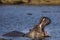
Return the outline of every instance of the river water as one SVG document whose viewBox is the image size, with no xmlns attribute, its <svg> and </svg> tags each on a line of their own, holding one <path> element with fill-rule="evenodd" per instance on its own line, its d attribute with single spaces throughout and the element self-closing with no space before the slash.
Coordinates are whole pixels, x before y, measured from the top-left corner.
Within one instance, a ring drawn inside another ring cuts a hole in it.
<svg viewBox="0 0 60 40">
<path fill-rule="evenodd" d="M 3 38 L 15 40 L 30 40 L 32 39 L 28 38 L 23 37 L 25 38 L 21 37 L 3 37 L 2 35 L 4 34 L 15 30 L 21 32 L 25 33 L 29 32 L 29 29 L 31 29 L 35 26 L 33 25 L 37 25 L 38 24 L 41 17 L 44 16 L 49 17 L 51 20 L 51 24 L 46 27 L 46 30 L 51 37 L 44 39 L 45 40 L 60 40 L 60 6 L 38 6 L 24 5 L 0 5 L 0 38 Z M 29 14 L 31 15 L 28 15 Z"/>
</svg>

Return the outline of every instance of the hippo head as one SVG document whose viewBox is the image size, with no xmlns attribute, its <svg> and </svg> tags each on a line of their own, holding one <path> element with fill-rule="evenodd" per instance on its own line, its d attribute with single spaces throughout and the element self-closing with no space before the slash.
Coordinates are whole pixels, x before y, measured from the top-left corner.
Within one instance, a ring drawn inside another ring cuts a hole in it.
<svg viewBox="0 0 60 40">
<path fill-rule="evenodd" d="M 47 17 L 41 17 L 40 22 L 39 24 L 43 24 L 41 25 L 46 26 L 50 24 L 51 22 L 51 20 Z"/>
<path fill-rule="evenodd" d="M 42 32 L 45 37 L 47 34 L 45 30 L 45 27 L 51 23 L 51 22 L 50 18 L 46 17 L 41 17 L 39 25 L 40 25 L 40 29 L 42 29 L 40 31 Z"/>
</svg>

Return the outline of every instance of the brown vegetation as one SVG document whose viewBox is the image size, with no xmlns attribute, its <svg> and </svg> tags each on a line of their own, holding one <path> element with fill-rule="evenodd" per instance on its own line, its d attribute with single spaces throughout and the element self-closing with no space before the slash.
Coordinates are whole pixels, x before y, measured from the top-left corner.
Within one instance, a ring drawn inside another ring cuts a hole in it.
<svg viewBox="0 0 60 40">
<path fill-rule="evenodd" d="M 60 0 L 0 0 L 0 3 L 5 4 L 24 4 L 22 3 L 26 4 L 30 4 L 41 5 L 60 5 Z"/>
</svg>

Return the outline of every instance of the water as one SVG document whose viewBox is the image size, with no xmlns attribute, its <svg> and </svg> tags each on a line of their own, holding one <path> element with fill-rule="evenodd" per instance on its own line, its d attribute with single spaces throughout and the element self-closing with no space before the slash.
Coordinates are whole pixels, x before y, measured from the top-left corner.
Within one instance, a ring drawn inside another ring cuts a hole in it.
<svg viewBox="0 0 60 40">
<path fill-rule="evenodd" d="M 36 6 L 22 5 L 1 5 L 0 8 L 0 37 L 2 38 L 6 38 L 14 40 L 30 40 L 32 39 L 28 38 L 23 37 L 25 38 L 19 37 L 3 37 L 2 35 L 4 34 L 15 30 L 25 33 L 29 32 L 29 29 L 31 29 L 35 26 L 33 25 L 37 25 L 38 24 L 41 17 L 44 16 L 49 17 L 51 20 L 52 21 L 51 24 L 46 27 L 46 31 L 47 31 L 50 36 L 51 34 L 51 37 L 49 38 L 43 39 L 46 40 L 60 40 L 60 6 Z M 33 14 L 31 15 L 26 15 L 29 13 Z"/>
</svg>

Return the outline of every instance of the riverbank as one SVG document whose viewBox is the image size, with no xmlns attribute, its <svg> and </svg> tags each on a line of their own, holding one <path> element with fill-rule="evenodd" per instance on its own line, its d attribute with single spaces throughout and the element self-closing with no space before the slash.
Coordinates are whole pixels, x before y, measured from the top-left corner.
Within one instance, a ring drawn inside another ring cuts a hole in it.
<svg viewBox="0 0 60 40">
<path fill-rule="evenodd" d="M 42 4 L 38 5 L 34 4 L 0 4 L 1 5 L 19 5 L 30 6 L 60 6 L 60 4 Z"/>
<path fill-rule="evenodd" d="M 17 5 L 15 4 L 19 5 L 17 4 L 21 5 L 19 4 L 30 5 L 49 5 L 47 6 L 51 5 L 56 6 L 60 6 L 60 0 L 51 0 L 53 1 L 49 0 L 0 0 L 0 4 L 7 5 Z"/>
</svg>

